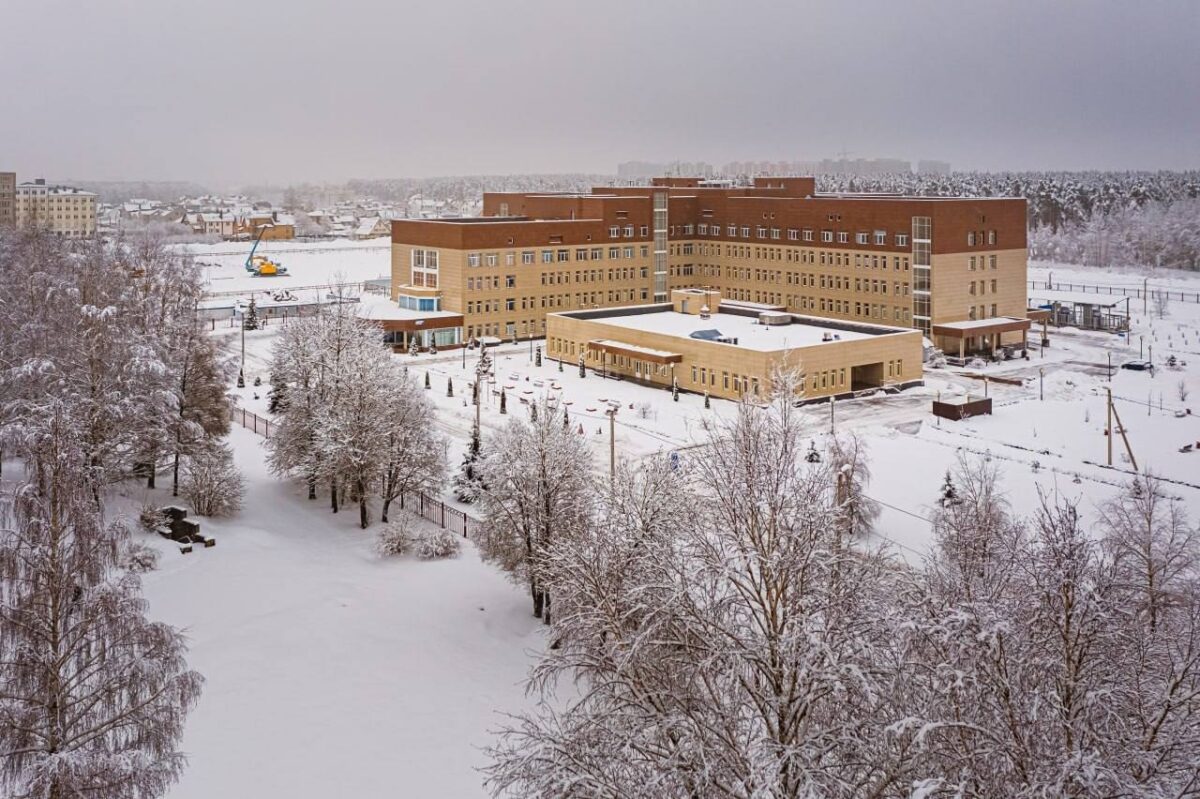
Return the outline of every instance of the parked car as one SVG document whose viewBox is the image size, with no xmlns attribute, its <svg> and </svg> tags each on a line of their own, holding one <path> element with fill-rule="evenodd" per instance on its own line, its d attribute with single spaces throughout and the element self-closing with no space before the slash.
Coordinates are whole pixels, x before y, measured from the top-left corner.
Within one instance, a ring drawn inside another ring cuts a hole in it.
<svg viewBox="0 0 1200 799">
<path fill-rule="evenodd" d="M 1153 371 L 1155 368 L 1151 362 L 1146 360 L 1132 360 L 1125 363 L 1120 367 L 1123 369 L 1137 371 Z"/>
</svg>

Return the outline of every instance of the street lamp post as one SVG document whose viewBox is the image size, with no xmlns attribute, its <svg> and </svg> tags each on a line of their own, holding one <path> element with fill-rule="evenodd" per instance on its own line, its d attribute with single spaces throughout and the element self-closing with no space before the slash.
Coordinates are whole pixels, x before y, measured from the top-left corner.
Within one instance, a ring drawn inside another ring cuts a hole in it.
<svg viewBox="0 0 1200 799">
<path fill-rule="evenodd" d="M 610 480 L 615 481 L 615 419 L 618 408 L 610 406 L 609 410 L 606 412 L 609 418 L 610 424 Z"/>
</svg>

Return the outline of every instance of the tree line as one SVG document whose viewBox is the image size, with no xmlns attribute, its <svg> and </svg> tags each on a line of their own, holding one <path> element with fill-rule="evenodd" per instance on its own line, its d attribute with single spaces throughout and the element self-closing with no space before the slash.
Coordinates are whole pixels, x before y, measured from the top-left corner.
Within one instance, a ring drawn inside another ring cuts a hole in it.
<svg viewBox="0 0 1200 799">
<path fill-rule="evenodd" d="M 0 447 L 5 483 L 0 495 L 0 794 L 47 799 L 94 796 L 134 799 L 161 795 L 179 778 L 186 761 L 178 746 L 187 713 L 198 700 L 203 678 L 187 667 L 184 637 L 170 626 L 148 620 L 138 574 L 154 565 L 153 552 L 133 541 L 124 521 L 105 512 L 112 486 L 128 479 L 145 480 L 151 487 L 164 474 L 175 492 L 186 490 L 191 461 L 221 459 L 229 423 L 228 368 L 213 340 L 200 330 L 196 310 L 202 289 L 196 272 L 153 240 L 69 241 L 43 233 L 0 234 Z"/>
<path fill-rule="evenodd" d="M 930 498 L 933 548 L 925 561 L 909 565 L 864 537 L 879 509 L 867 494 L 867 457 L 860 441 L 843 437 L 819 452 L 785 382 L 772 404 L 742 404 L 733 420 L 708 424 L 706 446 L 681 461 L 663 455 L 597 477 L 583 441 L 563 425 L 561 409 L 542 403 L 534 420 L 515 419 L 484 443 L 478 466 L 478 499 L 485 516 L 479 550 L 530 589 L 533 609 L 548 625 L 548 647 L 534 667 L 528 687 L 538 705 L 501 729 L 485 774 L 493 794 L 536 797 L 1035 797 L 1194 796 L 1200 789 L 1200 534 L 1152 477 L 1139 476 L 1085 528 L 1075 497 L 1045 494 L 1030 519 L 1014 514 L 992 463 L 964 460 Z"/>
</svg>

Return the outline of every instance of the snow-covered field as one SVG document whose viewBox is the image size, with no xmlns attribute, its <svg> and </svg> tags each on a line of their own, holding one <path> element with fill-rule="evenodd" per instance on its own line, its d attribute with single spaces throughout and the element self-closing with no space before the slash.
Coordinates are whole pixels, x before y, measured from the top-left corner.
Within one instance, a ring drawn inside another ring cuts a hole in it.
<svg viewBox="0 0 1200 799">
<path fill-rule="evenodd" d="M 272 478 L 263 464 L 261 439 L 237 427 L 232 435 L 238 462 L 249 478 L 246 507 L 233 521 L 202 520 L 203 529 L 217 538 L 217 546 L 182 556 L 170 541 L 147 536 L 162 552 L 160 568 L 146 577 L 145 589 L 154 616 L 186 629 L 191 645 L 189 661 L 207 680 L 201 702 L 188 721 L 183 747 L 191 759 L 184 780 L 169 794 L 173 799 L 262 796 L 322 799 L 332 796 L 483 796 L 479 767 L 490 729 L 503 722 L 500 712 L 521 710 L 529 652 L 541 646 L 538 623 L 529 614 L 528 598 L 496 570 L 483 564 L 469 543 L 457 559 L 429 562 L 406 558 L 382 559 L 371 550 L 375 532 L 356 529 L 354 513 L 330 514 L 323 503 L 308 503 L 297 488 Z M 130 489 L 129 502 L 140 506 L 146 492 Z M 167 503 L 167 491 L 158 490 L 154 500 Z"/>
<path fill-rule="evenodd" d="M 205 695 L 189 723 L 185 743 L 193 764 L 172 797 L 285 795 L 301 799 L 334 795 L 482 796 L 478 768 L 491 729 L 526 702 L 520 681 L 542 639 L 524 593 L 479 559 L 472 547 L 450 562 L 382 561 L 370 551 L 373 533 L 355 529 L 353 514 L 330 515 L 323 502 L 308 503 L 296 488 L 267 475 L 258 438 L 235 429 L 234 445 L 251 482 L 246 511 L 230 522 L 204 522 L 220 541 L 216 548 L 181 557 L 164 544 L 163 566 L 146 581 L 154 616 L 187 627 L 193 643 L 192 663 L 209 679 Z M 859 432 L 868 441 L 873 477 L 867 492 L 884 504 L 878 532 L 908 558 L 919 558 L 929 543 L 929 515 L 944 473 L 960 455 L 990 457 L 998 467 L 1014 508 L 1026 514 L 1036 510 L 1039 491 L 1076 497 L 1085 515 L 1113 496 L 1131 468 L 1119 436 L 1114 442 L 1114 469 L 1106 468 L 1105 388 L 1110 386 L 1138 465 L 1172 481 L 1166 491 L 1185 500 L 1193 518 L 1200 517 L 1200 420 L 1200 382 L 1200 305 L 1172 302 L 1165 319 L 1145 317 L 1134 302 L 1134 334 L 1127 339 L 1072 330 L 1051 330 L 1052 348 L 1030 359 L 986 367 L 987 374 L 1023 378 L 1024 385 L 988 384 L 995 415 L 954 423 L 934 419 L 928 405 L 937 394 L 983 393 L 984 383 L 964 370 L 929 370 L 924 388 L 835 404 L 834 425 Z M 495 351 L 495 382 L 480 412 L 485 435 L 527 410 L 524 401 L 547 393 L 559 398 L 592 446 L 598 472 L 608 468 L 607 401 L 620 403 L 615 435 L 619 457 L 639 458 L 658 451 L 680 451 L 682 458 L 703 457 L 703 422 L 733 414 L 733 403 L 684 394 L 674 403 L 669 392 L 604 378 L 547 360 L 535 368 L 528 343 L 503 345 Z M 450 439 L 452 465 L 458 464 L 475 412 L 467 400 L 476 353 L 431 355 L 396 355 L 421 380 L 429 373 L 441 431 Z M 247 333 L 247 388 L 241 392 L 243 406 L 265 416 L 269 353 L 279 327 Z M 1054 266 L 1055 280 L 1136 285 L 1141 277 Z M 1155 374 L 1115 369 L 1110 384 L 1106 366 L 1138 357 L 1138 342 L 1154 348 Z M 316 255 L 306 281 L 338 271 L 339 250 Z M 808 408 L 817 447 L 830 427 L 829 406 Z M 1159 272 L 1151 284 L 1194 290 L 1200 279 Z M 505 389 L 509 416 L 499 414 L 498 391 Z M 1164 366 L 1171 353 L 1181 362 L 1176 370 Z M 1182 380 L 1189 399 L 1178 396 Z"/>
<path fill-rule="evenodd" d="M 361 241 L 339 240 L 312 242 L 284 241 L 261 243 L 255 254 L 267 255 L 287 268 L 289 274 L 279 277 L 254 277 L 245 271 L 244 263 L 251 249 L 252 243 L 227 242 L 183 245 L 183 249 L 194 257 L 196 264 L 204 270 L 210 293 L 240 292 L 249 295 L 255 292 L 329 284 L 335 282 L 356 282 L 390 275 L 390 239 L 382 238 Z"/>
</svg>

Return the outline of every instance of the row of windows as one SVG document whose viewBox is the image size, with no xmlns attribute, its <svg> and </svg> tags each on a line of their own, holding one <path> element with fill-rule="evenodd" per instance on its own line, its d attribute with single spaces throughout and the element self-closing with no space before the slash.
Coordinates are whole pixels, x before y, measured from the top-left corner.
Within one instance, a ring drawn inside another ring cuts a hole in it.
<svg viewBox="0 0 1200 799">
<path fill-rule="evenodd" d="M 597 307 L 603 304 L 625 304 L 639 301 L 646 302 L 649 297 L 648 289 L 631 288 L 602 291 L 499 298 L 483 300 L 468 300 L 465 304 L 465 316 L 515 311 L 539 309 L 551 311 L 576 308 Z"/>
<path fill-rule="evenodd" d="M 729 224 L 724 227 L 725 236 L 732 238 L 752 238 L 763 239 L 780 240 L 783 236 L 783 229 L 776 227 Z M 889 237 L 895 246 L 903 247 L 908 246 L 909 238 L 908 233 L 891 233 L 878 229 L 871 231 L 855 231 L 855 244 L 862 245 L 887 246 Z M 677 226 L 681 235 L 721 236 L 722 232 L 722 225 L 718 223 L 701 223 L 697 226 L 689 225 Z M 811 228 L 796 229 L 790 227 L 786 232 L 787 241 L 815 241 L 816 231 Z M 830 242 L 849 243 L 850 232 L 824 229 L 820 233 L 822 242 Z M 676 234 L 676 226 L 670 226 L 670 234 L 673 238 Z"/>
<path fill-rule="evenodd" d="M 997 239 L 997 234 L 996 230 L 988 230 L 985 235 L 985 231 L 969 231 L 967 235 L 967 246 L 971 247 L 979 245 L 983 245 L 986 241 L 987 246 L 995 246 Z"/>
<path fill-rule="evenodd" d="M 968 311 L 968 319 L 973 320 L 988 318 L 993 318 L 997 317 L 997 305 L 993 302 L 990 306 L 990 314 L 985 314 L 986 307 L 983 305 L 979 305 L 977 310 L 976 306 L 969 306 Z"/>
<path fill-rule="evenodd" d="M 563 263 L 573 261 L 595 261 L 604 259 L 604 247 L 574 249 L 574 258 L 570 249 L 540 250 L 540 261 L 544 264 Z M 639 248 L 631 246 L 607 248 L 607 258 L 612 259 L 633 259 L 636 251 L 642 258 L 649 257 L 649 247 L 644 245 Z M 467 253 L 467 267 L 495 267 L 500 265 L 500 253 Z M 521 253 L 522 265 L 531 265 L 536 262 L 538 255 L 536 251 L 528 250 Z M 503 254 L 505 266 L 515 266 L 515 253 L 507 252 Z"/>
<path fill-rule="evenodd" d="M 968 260 L 969 271 L 976 271 L 978 262 L 978 269 L 985 269 L 985 256 L 970 256 Z M 997 269 L 997 255 L 991 255 L 987 257 L 987 267 L 993 270 Z"/>
<path fill-rule="evenodd" d="M 625 238 L 630 238 L 634 237 L 634 225 L 619 226 L 615 225 L 609 227 L 609 234 L 610 238 L 619 238 L 623 234 Z M 648 227 L 644 225 L 639 227 L 639 234 L 642 238 L 648 236 Z"/>
<path fill-rule="evenodd" d="M 978 283 L 978 294 L 982 295 L 987 293 L 987 285 L 988 281 L 980 280 Z M 969 284 L 969 291 L 970 295 L 977 295 L 977 285 L 976 281 L 971 281 Z M 990 281 L 991 287 L 991 293 L 995 294 L 997 291 L 998 282 L 995 278 Z"/>
<path fill-rule="evenodd" d="M 847 376 L 845 368 L 841 368 L 814 372 L 809 377 L 809 383 L 812 391 L 842 388 L 846 387 L 846 380 Z"/>
</svg>

